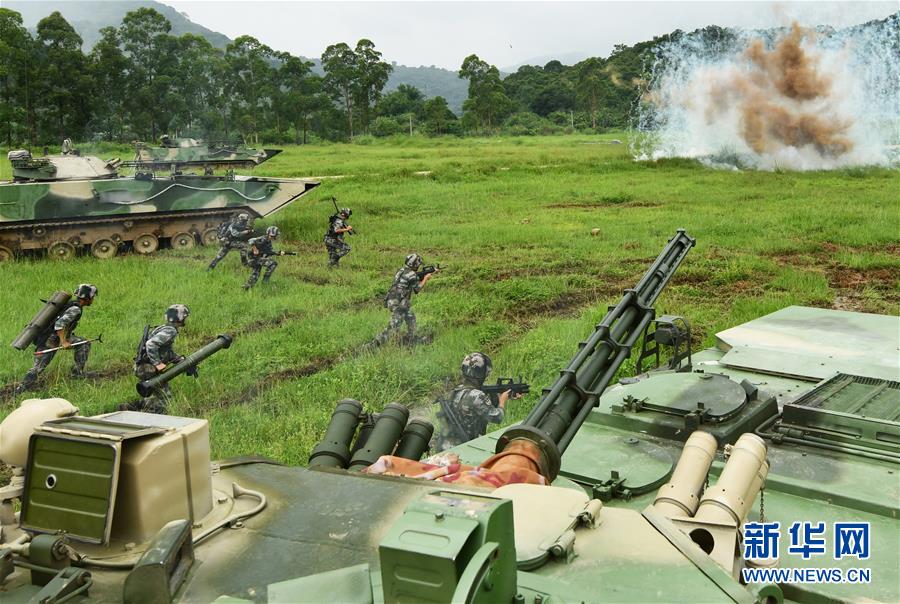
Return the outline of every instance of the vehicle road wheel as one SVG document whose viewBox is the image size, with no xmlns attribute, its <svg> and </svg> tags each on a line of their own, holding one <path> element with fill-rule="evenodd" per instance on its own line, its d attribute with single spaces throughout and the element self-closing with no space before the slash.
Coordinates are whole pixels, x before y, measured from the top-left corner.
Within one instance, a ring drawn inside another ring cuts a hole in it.
<svg viewBox="0 0 900 604">
<path fill-rule="evenodd" d="M 10 261 L 14 260 L 14 256 L 13 251 L 9 248 L 5 246 L 0 245 L 0 262 Z"/>
<path fill-rule="evenodd" d="M 118 245 L 110 239 L 103 238 L 95 241 L 91 246 L 91 253 L 95 258 L 102 259 L 107 259 L 115 257 L 118 252 Z"/>
<path fill-rule="evenodd" d="M 47 249 L 48 257 L 57 260 L 70 260 L 76 256 L 76 249 L 74 245 L 67 241 L 54 241 Z"/>
<path fill-rule="evenodd" d="M 159 241 L 153 234 L 145 233 L 140 235 L 133 240 L 133 248 L 135 252 L 144 255 L 148 255 L 153 253 L 159 248 Z"/>
<path fill-rule="evenodd" d="M 172 236 L 170 242 L 173 249 L 185 250 L 193 248 L 197 244 L 193 234 L 186 232 L 179 232 Z"/>
<path fill-rule="evenodd" d="M 205 246 L 213 246 L 217 245 L 218 241 L 218 233 L 216 228 L 209 228 L 202 233 L 201 239 L 201 243 Z"/>
</svg>

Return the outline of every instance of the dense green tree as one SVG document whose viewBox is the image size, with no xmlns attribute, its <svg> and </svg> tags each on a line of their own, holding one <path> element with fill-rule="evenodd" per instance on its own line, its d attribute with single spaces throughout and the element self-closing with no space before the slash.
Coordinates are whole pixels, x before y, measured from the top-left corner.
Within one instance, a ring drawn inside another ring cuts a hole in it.
<svg viewBox="0 0 900 604">
<path fill-rule="evenodd" d="M 279 53 L 281 64 L 277 73 L 277 85 L 275 92 L 274 106 L 277 115 L 282 116 L 284 121 L 292 126 L 297 134 L 294 143 L 308 143 L 308 132 L 318 109 L 327 105 L 330 101 L 322 91 L 322 79 L 312 72 L 312 63 L 284 53 Z M 302 131 L 302 140 L 299 136 Z"/>
<path fill-rule="evenodd" d="M 95 113 L 93 122 L 96 131 L 101 132 L 106 138 L 119 139 L 123 136 L 126 120 L 126 73 L 129 68 L 129 63 L 121 48 L 118 30 L 113 27 L 106 27 L 100 30 L 100 38 L 92 50 L 89 58 L 91 67 L 93 93 L 91 105 Z"/>
<path fill-rule="evenodd" d="M 426 131 L 430 134 L 439 135 L 446 134 L 457 121 L 456 115 L 449 109 L 447 100 L 440 96 L 424 101 L 423 110 Z"/>
<path fill-rule="evenodd" d="M 463 106 L 464 114 L 469 114 L 474 117 L 465 121 L 470 124 L 479 124 L 484 131 L 490 132 L 495 124 L 511 113 L 514 107 L 513 102 L 507 97 L 497 68 L 480 59 L 477 55 L 473 54 L 465 59 L 459 71 L 459 78 L 469 79 L 468 97 Z"/>
<path fill-rule="evenodd" d="M 596 58 L 589 58 L 576 65 L 575 70 L 577 78 L 576 90 L 582 106 L 589 114 L 591 118 L 591 129 L 597 129 L 597 119 L 601 101 L 603 97 L 605 88 L 612 84 L 605 72 L 602 59 Z"/>
<path fill-rule="evenodd" d="M 0 120 L 6 145 L 11 146 L 28 138 L 34 142 L 35 136 L 32 119 L 33 113 L 32 109 L 33 95 L 31 88 L 33 39 L 24 26 L 20 14 L 8 9 L 0 8 L 0 99 Z"/>
<path fill-rule="evenodd" d="M 235 127 L 239 129 L 246 142 L 259 143 L 258 134 L 269 110 L 274 89 L 274 70 L 271 63 L 275 56 L 272 49 L 251 36 L 240 36 L 226 47 L 225 60 L 227 67 L 227 76 L 225 84 L 229 99 L 231 118 Z"/>
<path fill-rule="evenodd" d="M 347 121 L 350 139 L 354 136 L 353 121 L 355 103 L 359 96 L 357 91 L 358 81 L 357 71 L 358 63 L 354 51 L 345 43 L 338 43 L 327 47 L 321 58 L 322 66 L 325 73 L 324 82 L 324 90 L 334 101 L 341 104 Z"/>
<path fill-rule="evenodd" d="M 421 116 L 425 99 L 424 95 L 418 88 L 405 84 L 400 84 L 398 88 L 384 95 L 381 100 L 378 106 L 379 112 L 382 115 L 394 117 L 410 114 L 417 116 Z"/>
<path fill-rule="evenodd" d="M 37 92 L 40 96 L 43 109 L 41 118 L 42 133 L 61 140 L 67 136 L 80 137 L 90 116 L 89 100 L 91 81 L 86 69 L 86 60 L 81 50 L 82 39 L 74 28 L 56 11 L 38 22 L 36 30 L 39 56 L 40 82 Z"/>
<path fill-rule="evenodd" d="M 357 44 L 354 52 L 356 59 L 356 68 L 355 72 L 356 82 L 355 88 L 356 94 L 356 104 L 360 112 L 363 130 L 368 129 L 374 107 L 379 101 L 389 76 L 393 69 L 391 65 L 381 59 L 382 53 L 376 50 L 371 40 L 361 39 Z"/>
<path fill-rule="evenodd" d="M 175 48 L 168 33 L 171 29 L 171 24 L 163 15 L 151 8 L 142 7 L 126 14 L 119 30 L 122 47 L 129 62 L 126 91 L 131 125 L 139 136 L 145 137 L 148 133 L 153 141 L 167 128 L 170 117 L 167 96 L 173 60 L 170 54 Z"/>
</svg>

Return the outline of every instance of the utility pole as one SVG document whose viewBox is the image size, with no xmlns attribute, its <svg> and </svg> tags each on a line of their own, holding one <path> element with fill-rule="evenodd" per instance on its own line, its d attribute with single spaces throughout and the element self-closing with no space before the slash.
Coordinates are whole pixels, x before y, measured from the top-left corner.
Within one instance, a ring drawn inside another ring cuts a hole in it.
<svg viewBox="0 0 900 604">
<path fill-rule="evenodd" d="M 412 113 L 409 113 L 409 135 L 412 136 L 413 132 L 413 127 L 412 120 L 413 116 Z"/>
</svg>

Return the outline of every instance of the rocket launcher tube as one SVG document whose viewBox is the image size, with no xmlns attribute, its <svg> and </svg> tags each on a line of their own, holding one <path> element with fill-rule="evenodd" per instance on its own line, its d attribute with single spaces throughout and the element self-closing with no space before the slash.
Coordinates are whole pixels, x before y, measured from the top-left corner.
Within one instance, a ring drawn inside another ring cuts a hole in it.
<svg viewBox="0 0 900 604">
<path fill-rule="evenodd" d="M 654 506 L 669 518 L 680 517 L 692 517 L 697 509 L 705 482 L 717 448 L 717 442 L 714 436 L 706 432 L 698 430 L 692 433 L 685 443 L 682 453 L 669 481 L 660 488 L 654 501 Z"/>
<path fill-rule="evenodd" d="M 597 402 L 599 397 L 623 362 L 630 354 L 631 349 L 654 316 L 653 305 L 696 241 L 680 228 L 634 288 L 626 291 L 622 299 L 602 320 L 548 392 L 522 423 L 506 431 L 499 441 L 497 451 L 501 452 L 508 442 L 518 438 L 532 441 L 540 450 L 546 462 L 547 478 L 554 479 L 559 469 L 559 459 Z"/>
<path fill-rule="evenodd" d="M 309 459 L 309 466 L 322 466 L 340 468 L 346 468 L 350 460 L 350 446 L 363 410 L 363 405 L 358 401 L 351 399 L 344 399 L 338 403 L 327 428 L 324 438 L 313 450 Z"/>
<path fill-rule="evenodd" d="M 423 419 L 414 418 L 409 421 L 401 436 L 394 455 L 398 457 L 409 459 L 416 461 L 420 460 L 423 454 L 428 450 L 430 440 L 434 432 L 434 425 Z"/>
<path fill-rule="evenodd" d="M 57 317 L 71 298 L 71 294 L 64 291 L 57 291 L 46 301 L 44 305 L 32 319 L 16 339 L 10 345 L 18 350 L 24 350 L 30 346 L 38 336 L 50 326 L 52 321 Z"/>
<path fill-rule="evenodd" d="M 140 382 L 136 386 L 138 393 L 142 396 L 149 396 L 155 390 L 203 361 L 220 350 L 229 348 L 233 340 L 232 336 L 228 334 L 220 334 L 211 342 L 202 347 L 162 373 L 151 378 Z"/>
<path fill-rule="evenodd" d="M 361 471 L 376 461 L 383 455 L 388 455 L 392 453 L 406 425 L 409 415 L 409 410 L 404 406 L 398 403 L 388 403 L 380 414 L 364 446 L 354 453 L 348 469 Z"/>
</svg>

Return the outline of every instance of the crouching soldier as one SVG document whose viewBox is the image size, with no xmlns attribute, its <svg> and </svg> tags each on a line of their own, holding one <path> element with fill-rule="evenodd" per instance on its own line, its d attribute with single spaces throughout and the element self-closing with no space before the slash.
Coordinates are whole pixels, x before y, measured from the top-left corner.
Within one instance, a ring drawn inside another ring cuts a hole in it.
<svg viewBox="0 0 900 604">
<path fill-rule="evenodd" d="M 266 229 L 265 235 L 258 237 L 249 240 L 248 263 L 252 270 L 247 282 L 242 286 L 246 290 L 252 288 L 256 283 L 263 268 L 265 269 L 263 276 L 263 282 L 268 282 L 278 263 L 270 257 L 287 255 L 287 252 L 273 250 L 273 241 L 278 238 L 280 232 L 277 226 L 271 226 Z"/>
<path fill-rule="evenodd" d="M 47 367 L 55 356 L 58 348 L 73 350 L 74 364 L 71 370 L 72 377 L 85 377 L 84 368 L 90 352 L 90 342 L 74 334 L 77 325 L 82 316 L 83 308 L 91 305 L 98 293 L 98 288 L 91 284 L 79 284 L 74 291 L 75 299 L 67 303 L 46 330 L 35 338 L 34 342 L 36 349 L 33 366 L 26 374 L 16 390 L 17 395 L 35 388 L 39 376 Z"/>
<path fill-rule="evenodd" d="M 135 358 L 134 369 L 135 376 L 141 381 L 149 379 L 164 371 L 168 365 L 179 362 L 183 358 L 174 351 L 174 343 L 190 312 L 187 306 L 175 303 L 164 312 L 165 324 L 152 328 L 146 327 Z M 142 398 L 138 403 L 126 406 L 127 410 L 142 411 L 150 413 L 165 414 L 172 394 L 168 383 L 164 383 L 148 396 Z"/>
<path fill-rule="evenodd" d="M 253 229 L 251 221 L 251 216 L 245 212 L 240 212 L 232 222 L 225 221 L 219 228 L 218 238 L 221 246 L 219 251 L 208 267 L 208 271 L 214 269 L 219 262 L 232 250 L 239 250 L 242 265 L 247 266 L 247 254 L 248 240 L 253 233 Z"/>
</svg>

